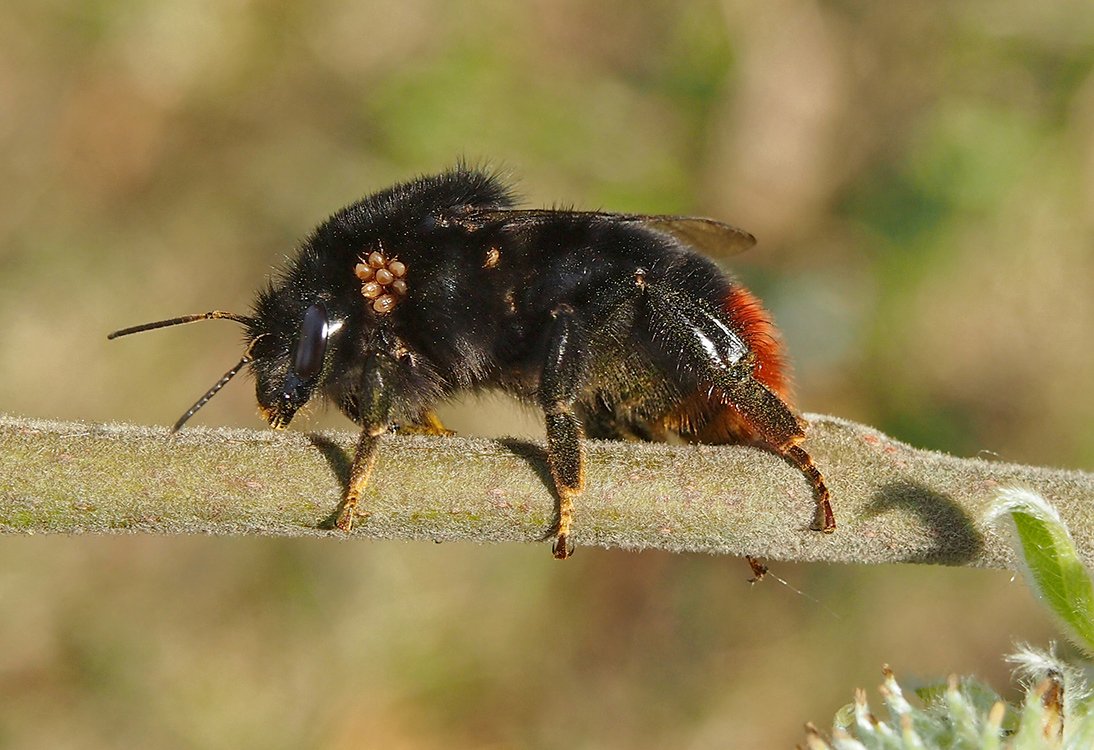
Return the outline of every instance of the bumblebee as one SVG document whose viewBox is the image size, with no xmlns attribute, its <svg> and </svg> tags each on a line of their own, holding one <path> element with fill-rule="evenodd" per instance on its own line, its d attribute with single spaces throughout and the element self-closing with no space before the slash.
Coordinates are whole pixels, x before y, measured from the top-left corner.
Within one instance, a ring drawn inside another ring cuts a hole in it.
<svg viewBox="0 0 1094 750">
<path fill-rule="evenodd" d="M 574 503 L 585 486 L 583 441 L 587 438 L 661 440 L 674 433 L 689 442 L 762 444 L 800 468 L 813 488 L 819 529 L 828 533 L 836 527 L 825 481 L 804 446 L 807 425 L 792 405 L 785 357 L 778 332 L 758 299 L 701 253 L 727 254 L 748 249 L 756 240 L 747 232 L 708 218 L 516 207 L 513 193 L 497 174 L 462 166 L 399 184 L 343 208 L 313 230 L 278 277 L 258 294 L 250 315 L 213 311 L 116 330 L 109 338 L 200 320 L 229 319 L 245 327 L 245 355 L 173 425 L 176 431 L 244 367 L 251 367 L 260 413 L 273 428 L 282 429 L 313 397 L 328 400 L 361 427 L 336 526 L 346 531 L 367 514 L 360 506 L 382 439 L 397 425 L 428 434 L 447 434 L 432 410 L 437 403 L 463 392 L 497 389 L 541 409 L 545 418 L 548 461 L 559 506 L 552 551 L 560 559 L 570 556 Z"/>
</svg>

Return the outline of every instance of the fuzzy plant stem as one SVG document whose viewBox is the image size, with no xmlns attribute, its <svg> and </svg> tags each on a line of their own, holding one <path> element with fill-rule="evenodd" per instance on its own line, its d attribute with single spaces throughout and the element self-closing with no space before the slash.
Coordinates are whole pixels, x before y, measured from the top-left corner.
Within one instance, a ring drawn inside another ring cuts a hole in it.
<svg viewBox="0 0 1094 750">
<path fill-rule="evenodd" d="M 872 563 L 909 562 L 1012 568 L 1016 564 L 1007 539 L 994 533 L 983 518 L 999 487 L 1019 486 L 1033 490 L 1051 501 L 1068 524 L 1086 564 L 1094 563 L 1094 474 L 960 458 L 911 448 L 870 428 L 832 417 L 811 415 L 807 447 L 828 479 L 839 528 L 832 535 L 810 530 L 815 504 L 801 472 L 777 456 L 757 448 L 729 446 L 679 446 L 591 441 L 587 445 L 587 487 L 576 503 L 574 542 L 578 545 L 751 555 L 777 560 Z M 64 423 L 0 416 L 0 533 L 139 533 L 345 537 L 330 524 L 347 475 L 356 435 L 349 433 L 306 433 L 192 428 L 170 436 L 166 429 L 113 424 Z M 441 541 L 530 542 L 548 539 L 558 509 L 542 445 L 519 440 L 392 436 L 383 438 L 371 485 L 362 501 L 370 516 L 355 526 L 351 537 Z"/>
</svg>

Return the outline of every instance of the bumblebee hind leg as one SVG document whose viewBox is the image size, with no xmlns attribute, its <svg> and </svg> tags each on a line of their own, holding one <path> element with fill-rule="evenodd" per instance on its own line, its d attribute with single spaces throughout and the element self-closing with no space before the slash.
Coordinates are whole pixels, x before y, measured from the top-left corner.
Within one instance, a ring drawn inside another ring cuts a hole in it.
<svg viewBox="0 0 1094 750">
<path fill-rule="evenodd" d="M 825 533 L 832 533 L 836 527 L 836 522 L 830 500 L 830 493 L 823 476 L 813 461 L 812 457 L 799 444 L 795 443 L 786 449 L 784 456 L 795 464 L 802 471 L 813 487 L 819 516 L 818 523 L 818 528 Z"/>
<path fill-rule="evenodd" d="M 800 445 L 806 438 L 804 421 L 786 401 L 754 376 L 756 356 L 743 339 L 708 305 L 688 295 L 652 283 L 645 287 L 645 297 L 649 318 L 649 335 L 656 345 L 678 357 L 679 367 L 695 375 L 701 385 L 711 389 L 712 396 L 735 410 L 750 432 L 761 441 L 800 469 L 812 486 L 817 510 L 816 527 L 827 533 L 834 531 L 836 525 L 827 485 L 808 452 Z"/>
</svg>

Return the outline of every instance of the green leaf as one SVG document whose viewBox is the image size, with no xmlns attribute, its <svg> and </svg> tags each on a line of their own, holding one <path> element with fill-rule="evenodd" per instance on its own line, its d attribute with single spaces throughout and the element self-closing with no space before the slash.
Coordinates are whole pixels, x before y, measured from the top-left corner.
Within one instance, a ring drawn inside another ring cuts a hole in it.
<svg viewBox="0 0 1094 750">
<path fill-rule="evenodd" d="M 1067 527 L 1054 508 L 1041 496 L 1025 490 L 1009 489 L 1001 491 L 991 515 L 993 520 L 1009 515 L 1013 523 L 1019 545 L 1019 551 L 1023 558 L 1033 587 L 1064 625 L 1065 629 L 1078 646 L 1090 654 L 1094 654 L 1094 585 L 1079 557 Z"/>
</svg>

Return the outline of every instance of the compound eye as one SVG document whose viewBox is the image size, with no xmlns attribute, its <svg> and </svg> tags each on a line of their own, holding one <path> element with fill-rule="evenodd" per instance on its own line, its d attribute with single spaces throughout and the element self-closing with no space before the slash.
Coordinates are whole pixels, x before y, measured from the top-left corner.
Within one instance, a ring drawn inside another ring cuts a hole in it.
<svg viewBox="0 0 1094 750">
<path fill-rule="evenodd" d="M 321 372 L 329 331 L 329 325 L 326 310 L 322 304 L 318 303 L 309 306 L 304 315 L 299 342 L 295 354 L 293 369 L 299 377 L 306 380 L 316 376 Z"/>
</svg>

